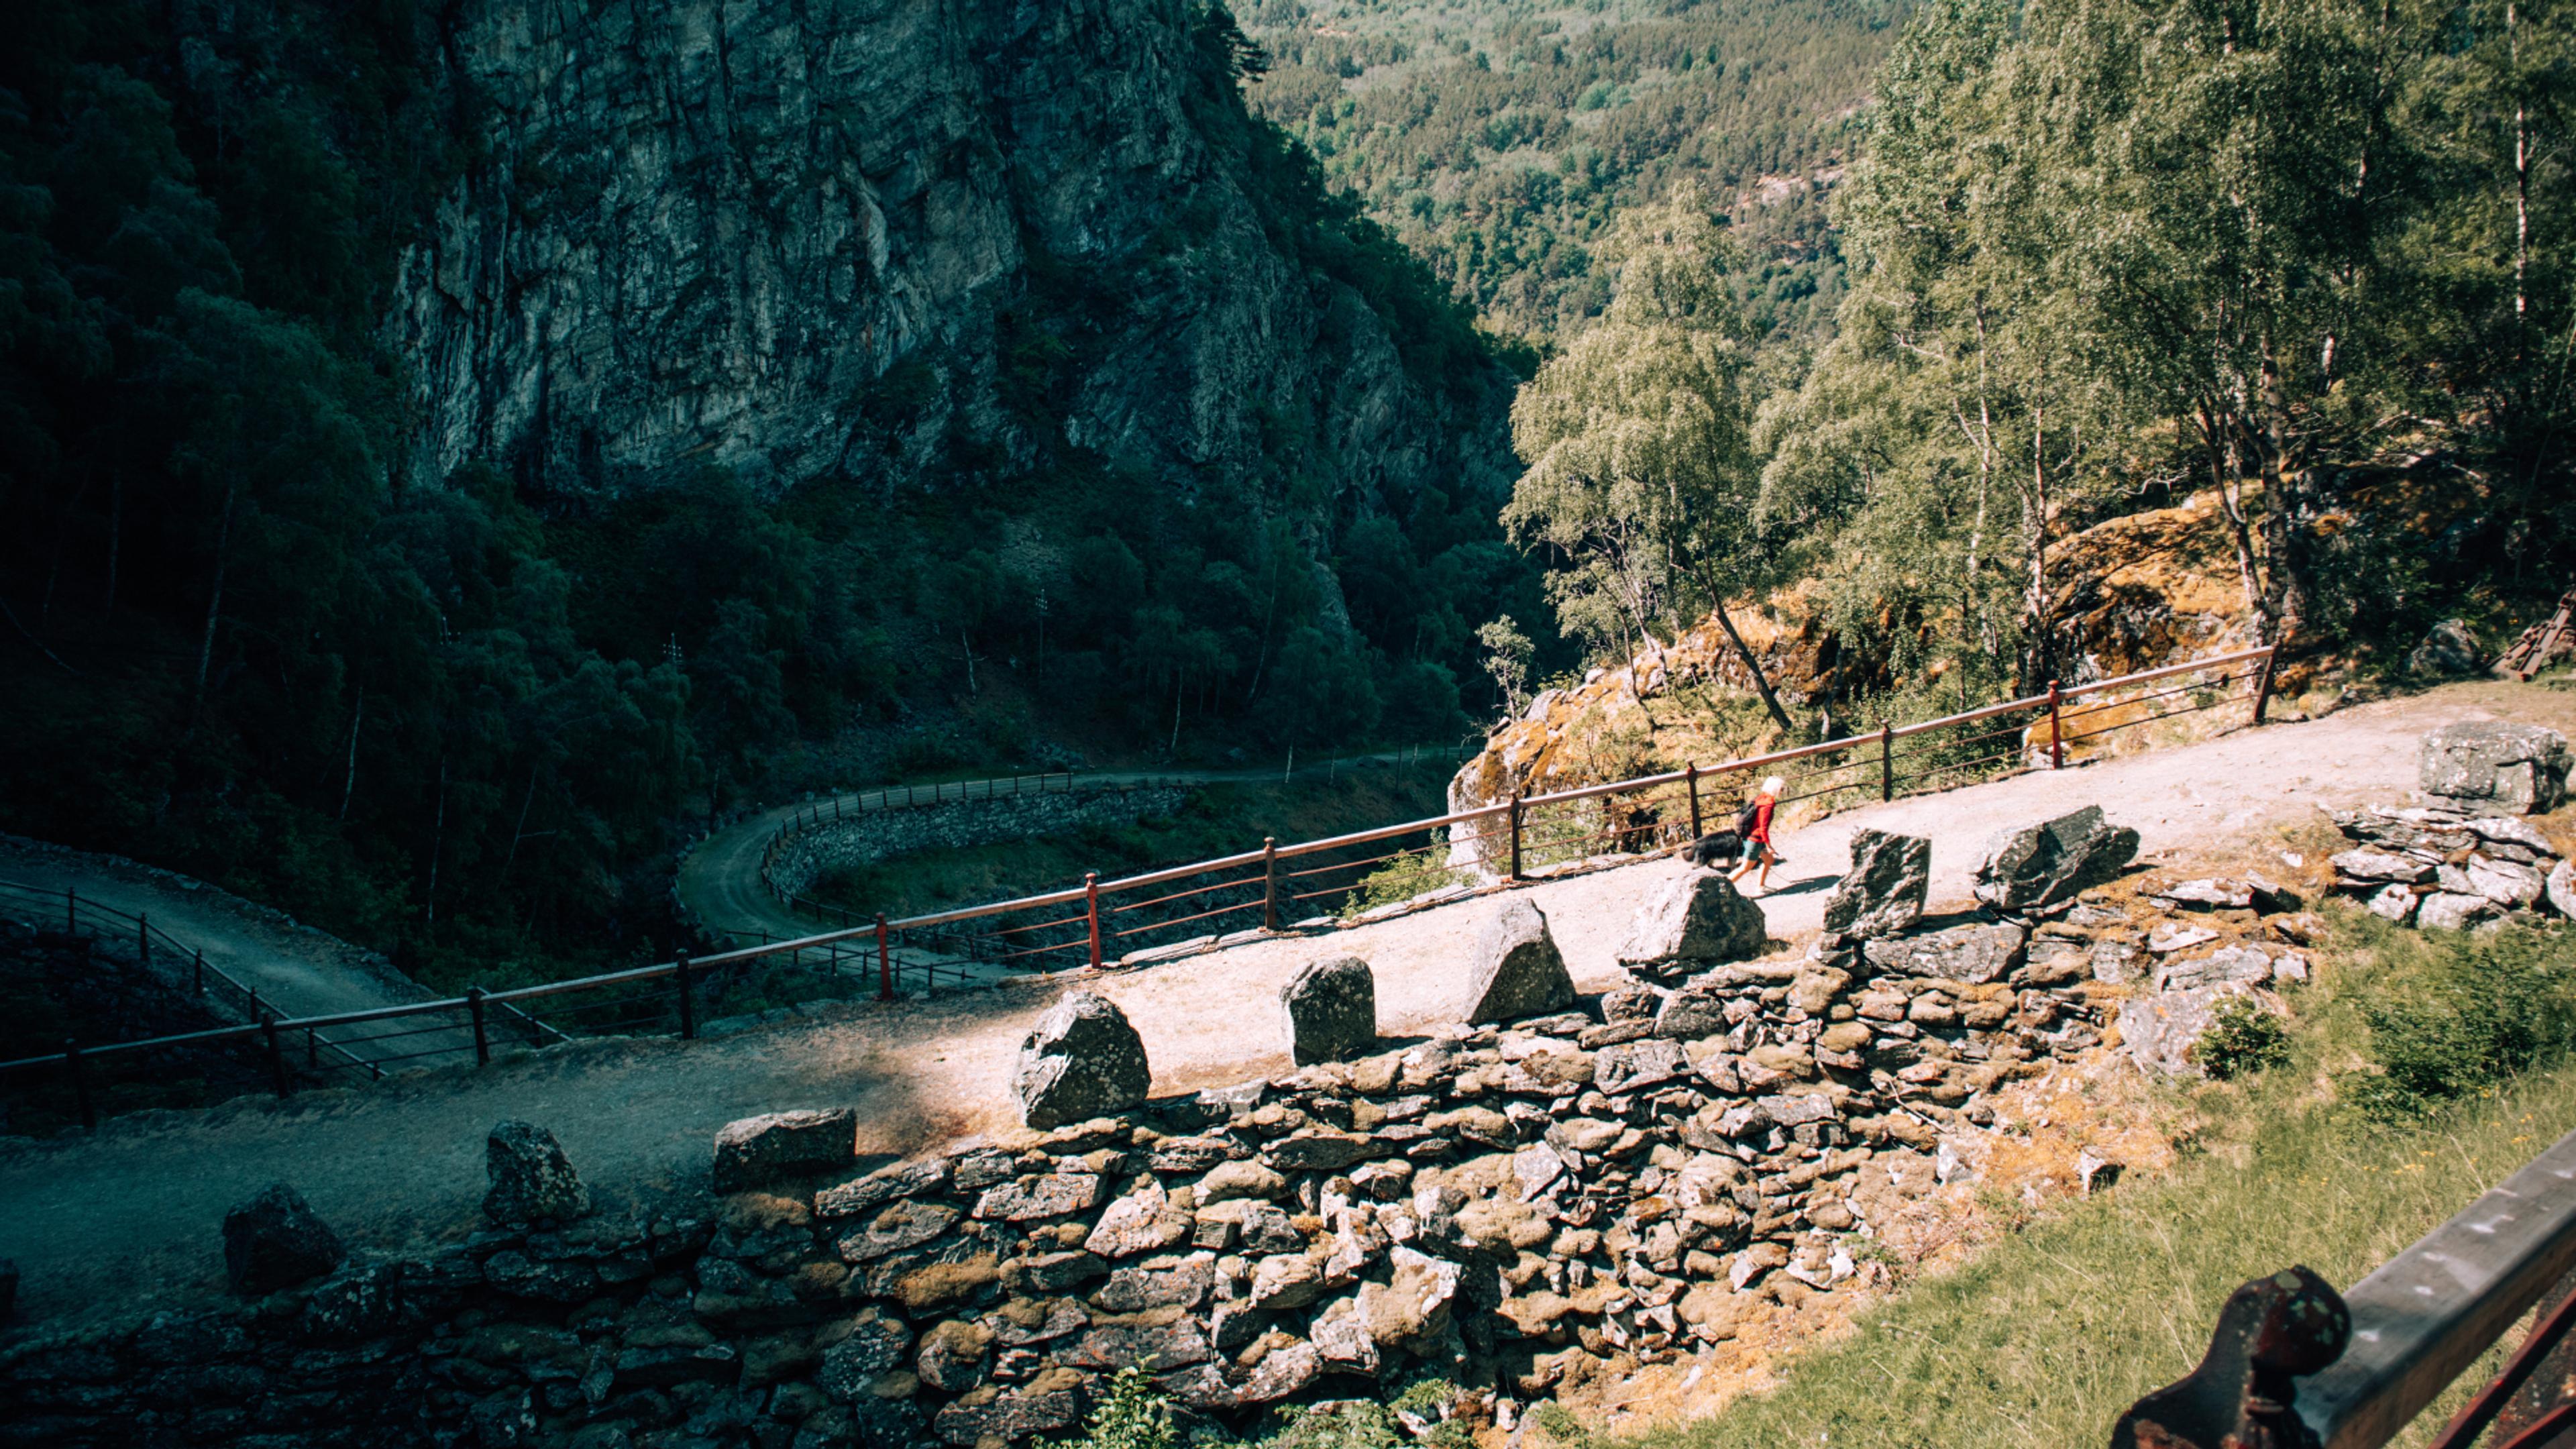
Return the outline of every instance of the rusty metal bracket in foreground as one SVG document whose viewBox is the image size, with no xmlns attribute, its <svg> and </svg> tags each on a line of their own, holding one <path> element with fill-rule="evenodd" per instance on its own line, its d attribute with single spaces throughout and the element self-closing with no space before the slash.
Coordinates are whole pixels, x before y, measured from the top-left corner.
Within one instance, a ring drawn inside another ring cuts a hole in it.
<svg viewBox="0 0 2576 1449">
<path fill-rule="evenodd" d="M 2207 1354 L 2191 1375 L 2138 1401 L 2114 1426 L 2112 1449 L 2318 1449 L 2319 1441 L 2296 1412 L 2294 1377 L 2319 1372 L 2340 1357 L 2351 1336 L 2351 1317 L 2341 1296 L 2315 1272 L 2299 1266 L 2240 1286 L 2224 1305 Z"/>
<path fill-rule="evenodd" d="M 2388 1443 L 2553 1288 L 2562 1299 L 2576 1283 L 2576 1133 L 2570 1133 L 2340 1296 L 2313 1272 L 2299 1267 L 2247 1284 L 2228 1299 L 2206 1357 L 2190 1376 L 2137 1402 L 2113 1428 L 2113 1449 L 2376 1449 Z M 2576 1301 L 2545 1315 L 2504 1375 L 2470 1403 L 2436 1442 L 2436 1449 L 2463 1449 L 2492 1425 L 2492 1449 L 2543 1449 L 2576 1427 L 2569 1358 L 2556 1352 L 2576 1327 Z"/>
</svg>

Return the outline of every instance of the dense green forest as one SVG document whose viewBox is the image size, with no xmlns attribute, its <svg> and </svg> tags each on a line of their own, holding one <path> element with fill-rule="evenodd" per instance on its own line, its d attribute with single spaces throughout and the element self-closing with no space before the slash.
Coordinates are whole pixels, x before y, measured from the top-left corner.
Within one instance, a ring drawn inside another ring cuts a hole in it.
<svg viewBox="0 0 2576 1449">
<path fill-rule="evenodd" d="M 1696 184 L 1731 215 L 1749 262 L 1732 280 L 1756 329 L 1794 341 L 1829 331 L 1843 272 L 1824 198 L 1857 144 L 1869 82 L 1905 9 L 1900 0 L 1833 0 L 1797 6 L 1750 0 L 1691 3 L 1415 0 L 1259 0 L 1239 12 L 1271 64 L 1251 93 L 1255 107 L 1311 147 L 1336 185 L 1349 188 L 1499 330 L 1543 341 L 1570 335 L 1606 306 L 1613 273 L 1595 255 L 1622 209 L 1660 201 L 1675 185 Z"/>
<path fill-rule="evenodd" d="M 1515 407 L 1516 442 L 1530 466 L 1508 515 L 1516 536 L 1557 550 L 1554 584 L 1569 621 L 1614 647 L 1681 627 L 1727 597 L 1803 582 L 1822 618 L 1834 686 L 1895 717 L 2007 686 L 2024 691 L 2081 668 L 2054 546 L 2079 527 L 2206 490 L 2214 496 L 2254 635 L 2387 668 L 2447 614 L 2501 643 L 2565 588 L 2576 542 L 2568 447 L 2576 304 L 2567 141 L 2576 95 L 2576 18 L 2564 9 L 2340 0 L 2092 6 L 2041 0 L 1933 0 L 1917 9 L 1879 75 L 1860 155 L 1833 200 L 1849 281 L 1832 337 L 1792 386 L 1764 374 L 1747 356 L 1758 331 L 1724 283 L 1753 263 L 1698 194 L 1623 213 L 1609 254 L 1618 267 L 1605 319 L 1543 368 Z"/>
<path fill-rule="evenodd" d="M 438 478 L 408 475 L 401 359 L 377 331 L 398 253 L 456 181 L 489 164 L 463 98 L 439 82 L 440 12 L 403 0 L 245 7 L 218 26 L 138 0 L 13 7 L 0 25 L 0 589 L 0 829 L 133 854 L 206 876 L 374 945 L 434 980 L 494 962 L 622 958 L 665 945 L 671 850 L 720 806 L 837 781 L 1106 758 L 1254 757 L 1376 740 L 1456 741 L 1491 704 L 1474 629 L 1502 609 L 1552 642 L 1535 566 L 1503 540 L 1491 499 L 1435 486 L 1336 509 L 1350 460 L 1282 414 L 1262 478 L 1191 480 L 1196 504 L 1064 437 L 1062 398 L 1105 344 L 1103 318 L 1152 277 L 1102 274 L 1038 254 L 997 320 L 992 389 L 1009 438 L 950 423 L 935 467 L 895 489 L 872 477 L 813 477 L 772 498 L 711 467 L 610 496 L 547 495 L 498 457 Z M 1427 386 L 1506 393 L 1512 378 L 1437 282 L 1239 98 L 1250 50 L 1223 11 L 1186 7 L 1192 118 L 1278 251 L 1364 298 Z M 901 364 L 859 400 L 866 426 L 899 438 L 943 383 L 931 367 Z M 1160 257 L 1186 256 L 1197 219 L 1181 217 Z"/>
</svg>

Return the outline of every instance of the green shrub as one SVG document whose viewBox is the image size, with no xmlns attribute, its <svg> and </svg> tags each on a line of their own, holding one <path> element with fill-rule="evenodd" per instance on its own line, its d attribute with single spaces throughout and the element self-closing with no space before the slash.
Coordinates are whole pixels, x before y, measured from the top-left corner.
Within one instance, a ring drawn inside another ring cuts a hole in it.
<svg viewBox="0 0 2576 1449">
<path fill-rule="evenodd" d="M 1341 1401 L 1298 1410 L 1281 1410 L 1277 1417 L 1277 1427 L 1259 1440 L 1262 1449 L 1396 1449 L 1407 1441 L 1389 1411 L 1379 1404 L 1361 1401 Z"/>
<path fill-rule="evenodd" d="M 1178 1439 L 1168 1398 L 1156 1390 L 1143 1369 L 1132 1367 L 1118 1371 L 1107 1394 L 1090 1415 L 1083 1438 L 1065 1442 L 1065 1449 L 1162 1449 L 1175 1449 Z"/>
<path fill-rule="evenodd" d="M 1417 852 L 1406 852 L 1358 880 L 1339 913 L 1345 921 L 1379 907 L 1399 903 L 1467 880 L 1470 872 L 1441 864 L 1433 854 L 1441 848 L 1436 846 Z"/>
<path fill-rule="evenodd" d="M 2290 1036 L 2283 1018 L 2251 995 L 2229 997 L 2216 1006 L 2211 1023 L 2193 1049 L 2193 1058 L 2210 1077 L 2220 1080 L 2249 1076 L 2286 1062 L 2290 1055 Z"/>
<path fill-rule="evenodd" d="M 2349 1074 L 2341 1083 L 2344 1097 L 2367 1115 L 2383 1122 L 2403 1118 L 2562 1059 L 2576 1033 L 2576 978 L 2566 937 L 2514 929 L 2494 935 L 2420 939 L 2420 959 L 2373 981 L 2373 994 L 2358 1004 L 2380 1074 Z"/>
</svg>

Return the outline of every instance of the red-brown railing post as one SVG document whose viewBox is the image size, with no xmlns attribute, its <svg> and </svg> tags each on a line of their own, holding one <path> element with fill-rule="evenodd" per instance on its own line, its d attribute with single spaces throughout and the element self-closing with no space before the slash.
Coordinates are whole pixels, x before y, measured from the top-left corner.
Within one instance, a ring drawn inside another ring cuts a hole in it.
<svg viewBox="0 0 2576 1449">
<path fill-rule="evenodd" d="M 2277 648 L 2266 652 L 2258 676 L 2252 711 L 2251 722 L 2256 725 L 2264 724 L 2269 698 L 2273 688 L 2274 666 L 2277 653 Z"/>
<path fill-rule="evenodd" d="M 1702 802 L 1700 797 L 1698 773 L 1695 763 L 1686 763 L 1685 773 L 1689 799 L 1691 839 L 1696 840 L 1703 834 Z"/>
<path fill-rule="evenodd" d="M 2063 769 L 2063 755 L 2060 719 L 2061 690 L 2059 681 L 2052 679 L 2049 685 L 2048 696 L 2051 769 Z"/>
<path fill-rule="evenodd" d="M 1519 790 L 1515 790 L 1510 798 L 1508 815 L 1509 825 L 1509 866 L 1508 879 L 1517 883 L 1522 877 L 1523 796 Z"/>
<path fill-rule="evenodd" d="M 1893 796 L 1892 747 L 1892 723 L 1883 720 L 1880 733 L 1881 775 L 1882 801 L 1891 801 Z"/>
<path fill-rule="evenodd" d="M 261 1023 L 272 1073 L 275 1092 L 278 1097 L 285 1098 L 291 1094 L 290 1079 L 277 1026 L 278 1019 L 272 1011 L 262 1010 Z"/>
<path fill-rule="evenodd" d="M 1088 929 L 1089 965 L 1096 970 L 1102 965 L 1102 945 L 1099 915 L 1097 872 L 1087 872 L 1085 879 L 1086 915 Z"/>
<path fill-rule="evenodd" d="M 889 928 L 886 917 L 881 913 L 875 918 L 875 930 L 880 980 L 879 1001 L 888 1002 L 894 1000 L 894 989 L 890 958 Z"/>
<path fill-rule="evenodd" d="M 685 1040 L 694 1039 L 695 1029 L 691 963 L 689 954 L 685 948 L 675 951 L 675 970 L 681 1038 Z M 765 945 L 767 934 L 764 930 L 763 935 Z"/>
<path fill-rule="evenodd" d="M 205 994 L 205 969 L 202 948 L 196 948 L 193 953 L 193 982 L 195 994 L 201 997 Z"/>
<path fill-rule="evenodd" d="M 64 1043 L 64 1056 L 84 1129 L 94 1134 L 97 1129 L 95 1106 L 76 1039 L 67 1037 Z"/>
<path fill-rule="evenodd" d="M 1277 851 L 1275 837 L 1264 837 L 1264 876 L 1263 931 L 1274 933 L 1278 930 L 1277 912 L 1279 885 L 1277 869 Z"/>
<path fill-rule="evenodd" d="M 466 995 L 473 1033 L 477 1067 L 488 1065 L 489 1053 L 484 989 L 477 985 L 468 988 Z"/>
</svg>

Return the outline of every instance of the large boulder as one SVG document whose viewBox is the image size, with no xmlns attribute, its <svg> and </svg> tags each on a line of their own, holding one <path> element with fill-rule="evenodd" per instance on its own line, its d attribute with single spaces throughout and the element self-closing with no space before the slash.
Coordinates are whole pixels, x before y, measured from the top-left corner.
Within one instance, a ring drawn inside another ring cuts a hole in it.
<svg viewBox="0 0 2576 1449">
<path fill-rule="evenodd" d="M 1096 993 L 1077 989 L 1062 996 L 1039 1020 L 1021 1048 L 1011 1084 L 1025 1125 L 1041 1131 L 1118 1112 L 1144 1101 L 1152 1076 L 1143 1041 L 1118 1006 Z"/>
<path fill-rule="evenodd" d="M 2489 658 L 2473 630 L 2462 618 L 2448 618 L 2436 622 L 2408 655 L 2405 666 L 2409 672 L 2421 676 L 2454 676 L 2478 673 L 2485 668 Z"/>
<path fill-rule="evenodd" d="M 2123 1047 L 2140 1066 L 2168 1076 L 2205 1076 L 2194 1056 L 2194 1048 L 2213 1022 L 2218 1005 L 2229 997 L 2250 994 L 2254 987 L 2244 982 L 2222 982 L 2134 998 L 2121 1007 L 2117 1020 Z"/>
<path fill-rule="evenodd" d="M 321 1276 L 336 1268 L 348 1256 L 340 1240 L 290 1185 L 277 1181 L 226 1214 L 222 1227 L 227 1275 L 234 1292 L 249 1296 L 259 1296 Z"/>
<path fill-rule="evenodd" d="M 2001 911 L 2015 912 L 2037 909 L 2067 901 L 2084 890 L 2116 878 L 2137 853 L 2140 838 L 2134 829 L 2108 825 L 2099 806 L 2088 806 L 2069 814 L 2001 835 L 1992 842 L 1975 873 L 1974 896 Z"/>
<path fill-rule="evenodd" d="M 1576 1000 L 1575 988 L 1543 913 L 1523 895 L 1508 896 L 1483 922 L 1475 950 L 1469 990 L 1461 1010 L 1461 1019 L 1471 1023 L 1510 1021 L 1563 1010 Z"/>
<path fill-rule="evenodd" d="M 851 1108 L 824 1110 L 800 1110 L 756 1116 L 729 1123 L 716 1135 L 710 1185 L 717 1194 L 740 1192 L 784 1178 L 845 1167 L 856 1158 L 857 1113 Z"/>
<path fill-rule="evenodd" d="M 495 1124 L 487 1138 L 487 1175 L 489 1186 L 483 1206 L 486 1216 L 498 1224 L 528 1224 L 547 1219 L 563 1222 L 578 1218 L 589 1209 L 589 1194 L 554 1136 L 547 1129 L 512 1119 Z"/>
<path fill-rule="evenodd" d="M 1693 870 L 1666 883 L 1642 903 L 1616 956 L 1622 966 L 1644 979 L 1673 984 L 1709 965 L 1759 956 L 1767 941 L 1767 925 L 1761 909 L 1741 895 L 1723 873 Z"/>
<path fill-rule="evenodd" d="M 1373 973 L 1367 962 L 1354 956 L 1309 963 L 1283 986 L 1280 996 L 1288 1048 L 1294 1064 L 1301 1067 L 1324 1061 L 1343 1060 L 1367 1054 L 1375 1048 L 1377 1032 Z"/>
<path fill-rule="evenodd" d="M 2559 732 L 2541 726 L 2491 720 L 2455 722 L 2423 735 L 2419 745 L 2419 785 L 2427 794 L 2465 803 L 2476 802 L 2517 814 L 2539 814 L 2554 809 L 2564 799 L 2569 765 L 2568 741 Z"/>
<path fill-rule="evenodd" d="M 1823 909 L 1823 929 L 1856 939 L 1882 938 L 1898 934 L 1920 919 L 1927 899 L 1930 840 L 1870 829 L 1856 831 L 1849 844 L 1850 868 L 1826 899 Z"/>
</svg>

